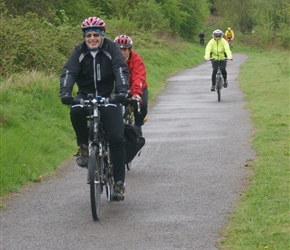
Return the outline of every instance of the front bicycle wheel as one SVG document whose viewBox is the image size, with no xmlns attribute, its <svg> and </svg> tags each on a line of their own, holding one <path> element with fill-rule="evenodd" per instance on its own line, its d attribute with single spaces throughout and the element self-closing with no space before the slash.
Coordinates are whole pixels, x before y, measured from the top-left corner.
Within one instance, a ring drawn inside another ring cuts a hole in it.
<svg viewBox="0 0 290 250">
<path fill-rule="evenodd" d="M 90 185 L 90 190 L 91 206 L 92 216 L 95 221 L 99 219 L 100 217 L 101 196 L 102 190 L 102 183 L 100 174 L 101 170 L 101 157 L 98 156 L 98 150 L 96 146 L 93 146 L 89 158 L 89 166 L 88 166 Z"/>
<path fill-rule="evenodd" d="M 221 99 L 221 95 L 222 81 L 221 76 L 217 76 L 217 81 L 216 88 L 218 96 L 218 101 L 219 103 Z"/>
</svg>

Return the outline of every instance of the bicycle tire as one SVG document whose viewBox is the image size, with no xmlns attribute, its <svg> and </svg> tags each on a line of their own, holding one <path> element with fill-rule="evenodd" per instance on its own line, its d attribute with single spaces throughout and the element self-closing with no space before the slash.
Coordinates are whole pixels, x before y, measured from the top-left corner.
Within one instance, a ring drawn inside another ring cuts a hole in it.
<svg viewBox="0 0 290 250">
<path fill-rule="evenodd" d="M 221 77 L 219 74 L 217 77 L 217 81 L 216 88 L 218 96 L 218 102 L 220 102 L 221 98 L 221 94 L 222 82 Z"/>
<path fill-rule="evenodd" d="M 92 216 L 95 221 L 99 219 L 100 217 L 101 198 L 102 188 L 102 183 L 100 174 L 101 164 L 102 159 L 98 156 L 98 150 L 96 146 L 92 146 L 91 155 L 90 153 L 89 160 L 89 166 L 88 166 L 90 185 L 90 190 L 91 206 Z"/>
</svg>

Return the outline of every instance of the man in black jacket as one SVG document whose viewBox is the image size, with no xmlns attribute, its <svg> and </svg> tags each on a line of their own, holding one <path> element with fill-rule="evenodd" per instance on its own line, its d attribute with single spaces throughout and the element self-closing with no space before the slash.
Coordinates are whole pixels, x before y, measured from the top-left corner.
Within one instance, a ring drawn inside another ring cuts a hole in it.
<svg viewBox="0 0 290 250">
<path fill-rule="evenodd" d="M 71 105 L 70 114 L 72 125 L 75 131 L 79 149 L 77 155 L 77 164 L 82 167 L 87 167 L 88 163 L 88 141 L 87 118 L 87 110 L 80 105 L 73 105 L 73 101 L 72 92 L 74 84 L 77 83 L 78 88 L 77 99 L 87 99 L 87 94 L 92 94 L 98 96 L 115 98 L 116 102 L 124 102 L 129 90 L 129 72 L 127 64 L 118 46 L 112 41 L 105 37 L 106 24 L 102 19 L 95 17 L 89 17 L 83 21 L 81 26 L 84 36 L 84 42 L 76 46 L 71 55 L 63 67 L 60 79 L 60 95 L 62 103 L 66 105 Z M 109 140 L 110 150 L 112 154 L 113 170 L 115 185 L 115 190 L 112 196 L 113 199 L 118 201 L 124 199 L 125 163 L 125 147 L 123 135 L 124 133 L 124 128 L 121 105 L 117 103 L 117 107 L 111 106 L 101 108 L 101 117 L 105 132 Z"/>
</svg>

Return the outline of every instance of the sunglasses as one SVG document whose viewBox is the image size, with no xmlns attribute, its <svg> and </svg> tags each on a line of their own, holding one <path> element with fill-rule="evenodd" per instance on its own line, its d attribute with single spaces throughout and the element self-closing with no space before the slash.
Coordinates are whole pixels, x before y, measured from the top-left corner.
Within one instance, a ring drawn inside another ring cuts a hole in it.
<svg viewBox="0 0 290 250">
<path fill-rule="evenodd" d="M 215 38 L 221 38 L 221 36 L 215 36 Z"/>
<path fill-rule="evenodd" d="M 99 33 L 95 33 L 91 34 L 93 33 L 89 33 L 85 35 L 86 38 L 90 38 L 92 36 L 96 38 L 100 36 L 100 34 Z"/>
</svg>

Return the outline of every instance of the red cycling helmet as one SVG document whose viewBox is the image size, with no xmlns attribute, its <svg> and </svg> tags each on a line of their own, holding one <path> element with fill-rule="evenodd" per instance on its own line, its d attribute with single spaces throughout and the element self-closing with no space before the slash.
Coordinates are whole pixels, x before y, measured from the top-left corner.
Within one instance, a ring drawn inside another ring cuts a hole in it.
<svg viewBox="0 0 290 250">
<path fill-rule="evenodd" d="M 131 49 L 133 44 L 133 42 L 131 38 L 129 36 L 125 35 L 120 35 L 116 37 L 114 41 L 117 45 L 119 45 L 120 48 L 124 48 Z"/>
<path fill-rule="evenodd" d="M 101 19 L 97 17 L 88 17 L 90 18 L 86 18 L 83 22 L 82 21 L 81 28 L 84 32 L 86 29 L 95 28 L 102 30 L 106 30 L 106 26 L 105 22 Z"/>
</svg>

